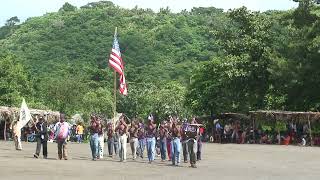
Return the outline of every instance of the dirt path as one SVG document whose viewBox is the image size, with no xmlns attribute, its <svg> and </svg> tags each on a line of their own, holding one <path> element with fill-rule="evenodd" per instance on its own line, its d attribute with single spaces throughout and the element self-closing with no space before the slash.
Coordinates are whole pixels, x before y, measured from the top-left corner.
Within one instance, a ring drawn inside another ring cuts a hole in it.
<svg viewBox="0 0 320 180">
<path fill-rule="evenodd" d="M 214 144 L 204 144 L 204 148 L 203 160 L 198 163 L 198 169 L 189 168 L 189 164 L 182 163 L 182 167 L 171 167 L 169 162 L 161 162 L 157 156 L 156 162 L 149 165 L 146 159 L 131 160 L 131 154 L 126 155 L 128 159 L 126 163 L 120 163 L 116 157 L 115 159 L 107 158 L 95 162 L 90 160 L 90 150 L 88 144 L 68 144 L 68 150 L 70 157 L 69 161 L 57 160 L 56 149 L 56 143 L 48 143 L 48 149 L 49 155 L 47 160 L 43 159 L 34 159 L 33 154 L 35 150 L 36 143 L 23 143 L 23 151 L 18 151 L 14 150 L 13 142 L 8 142 L 0 141 L 0 180 L 7 180 L 38 179 L 49 180 L 72 179 L 79 180 L 108 179 L 116 180 L 119 179 L 141 180 L 145 179 L 152 180 L 167 180 L 165 179 L 184 180 L 216 179 L 223 180 L 227 179 L 234 180 L 286 180 L 320 180 L 320 148 L 268 145 L 238 145 L 230 144 L 226 145 Z"/>
</svg>

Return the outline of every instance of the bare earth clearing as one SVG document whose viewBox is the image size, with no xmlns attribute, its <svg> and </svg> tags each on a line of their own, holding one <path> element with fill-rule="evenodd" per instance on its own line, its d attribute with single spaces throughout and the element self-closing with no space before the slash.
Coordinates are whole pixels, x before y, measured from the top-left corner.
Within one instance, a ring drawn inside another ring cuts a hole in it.
<svg viewBox="0 0 320 180">
<path fill-rule="evenodd" d="M 18 151 L 14 150 L 13 142 L 8 142 L 0 141 L 0 179 L 3 180 L 41 179 L 45 180 L 54 179 L 58 180 L 63 179 L 91 180 L 96 179 L 126 179 L 135 180 L 150 179 L 155 180 L 166 179 L 183 180 L 194 179 L 245 180 L 269 179 L 272 180 L 320 180 L 320 148 L 314 147 L 281 146 L 273 145 L 241 145 L 229 144 L 225 145 L 217 144 L 204 144 L 203 160 L 198 163 L 198 169 L 189 168 L 189 164 L 182 163 L 180 167 L 171 167 L 169 162 L 161 162 L 157 156 L 156 162 L 152 164 L 148 164 L 147 159 L 139 159 L 135 161 L 131 160 L 131 155 L 128 150 L 127 163 L 119 163 L 118 158 L 112 159 L 108 157 L 99 161 L 91 161 L 90 156 L 89 144 L 78 144 L 68 143 L 69 160 L 57 160 L 57 150 L 56 143 L 48 143 L 48 150 L 49 154 L 48 159 L 34 159 L 33 154 L 37 143 L 23 143 L 23 151 Z"/>
</svg>

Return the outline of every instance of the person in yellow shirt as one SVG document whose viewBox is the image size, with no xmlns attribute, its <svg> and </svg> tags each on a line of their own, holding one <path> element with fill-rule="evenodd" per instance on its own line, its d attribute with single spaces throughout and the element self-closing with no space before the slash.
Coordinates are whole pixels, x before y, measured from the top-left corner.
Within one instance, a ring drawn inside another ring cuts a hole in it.
<svg viewBox="0 0 320 180">
<path fill-rule="evenodd" d="M 78 124 L 76 130 L 77 137 L 78 141 L 78 143 L 82 143 L 83 139 L 83 137 L 84 127 L 80 124 Z"/>
</svg>

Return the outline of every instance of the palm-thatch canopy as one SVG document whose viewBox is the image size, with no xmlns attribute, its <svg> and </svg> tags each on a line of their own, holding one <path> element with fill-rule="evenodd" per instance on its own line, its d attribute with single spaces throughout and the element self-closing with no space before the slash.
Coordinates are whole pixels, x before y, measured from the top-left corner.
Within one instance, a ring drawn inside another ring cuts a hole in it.
<svg viewBox="0 0 320 180">
<path fill-rule="evenodd" d="M 15 120 L 18 120 L 19 118 L 20 108 L 14 107 L 10 107 L 0 106 L 0 121 L 6 121 L 9 123 L 10 123 Z M 31 116 L 36 120 L 37 115 L 44 115 L 48 123 L 52 123 L 58 121 L 60 116 L 60 113 L 55 111 L 45 110 L 34 109 L 30 109 Z"/>
<path fill-rule="evenodd" d="M 228 119 L 240 121 L 249 121 L 250 119 L 250 117 L 245 114 L 237 113 L 222 113 L 218 115 L 217 116 L 218 119 L 223 119 L 227 120 Z"/>
<path fill-rule="evenodd" d="M 281 111 L 266 111 L 260 110 L 258 111 L 250 111 L 249 113 L 252 119 L 256 120 L 260 120 L 267 121 L 265 120 L 276 121 L 291 121 L 303 123 L 307 123 L 310 119 L 310 122 L 320 121 L 320 112 L 301 112 Z"/>
</svg>

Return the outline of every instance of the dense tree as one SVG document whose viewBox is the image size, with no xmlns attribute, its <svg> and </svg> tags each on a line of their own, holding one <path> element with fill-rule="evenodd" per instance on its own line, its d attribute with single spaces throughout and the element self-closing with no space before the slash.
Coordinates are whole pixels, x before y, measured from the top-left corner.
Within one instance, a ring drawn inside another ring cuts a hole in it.
<svg viewBox="0 0 320 180">
<path fill-rule="evenodd" d="M 130 10 L 121 8 L 108 1 L 90 3 L 78 9 L 67 2 L 58 12 L 48 13 L 43 16 L 30 18 L 21 25 L 16 17 L 8 20 L 7 24 L 0 28 L 1 86 L 0 102 L 4 105 L 16 105 L 25 95 L 33 107 L 46 108 L 63 111 L 69 114 L 80 113 L 87 115 L 94 112 L 104 114 L 108 117 L 112 117 L 113 72 L 108 66 L 107 61 L 112 44 L 115 27 L 118 27 L 118 35 L 122 56 L 124 60 L 129 90 L 129 94 L 126 98 L 118 94 L 117 103 L 117 112 L 124 112 L 131 117 L 137 116 L 144 117 L 153 112 L 161 120 L 169 114 L 179 114 L 183 116 L 189 116 L 191 112 L 201 115 L 230 111 L 244 112 L 257 109 L 303 110 L 320 110 L 319 80 L 320 70 L 320 8 L 311 0 L 296 0 L 299 4 L 297 9 L 286 11 L 253 12 L 244 7 L 227 11 L 213 7 L 203 8 L 194 8 L 189 12 L 185 10 L 179 13 L 172 13 L 168 7 L 156 13 L 149 9 L 134 8 Z M 20 84 L 30 87 L 22 90 Z"/>
<path fill-rule="evenodd" d="M 18 29 L 19 25 L 18 24 L 20 21 L 18 17 L 17 16 L 13 16 L 15 17 L 12 17 L 8 19 L 3 27 L 0 27 L 0 40 L 5 38 L 13 33 L 14 33 L 15 30 Z"/>
<path fill-rule="evenodd" d="M 25 71 L 23 66 L 15 60 L 15 56 L 13 55 L 7 55 L 3 57 L 0 56 L 0 103 L 1 105 L 10 106 L 17 106 L 21 101 L 23 97 L 31 94 L 30 84 L 27 73 Z"/>
</svg>

